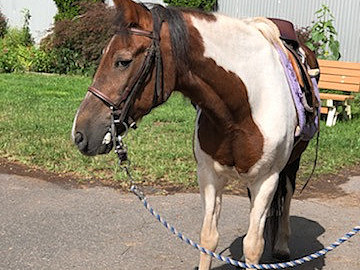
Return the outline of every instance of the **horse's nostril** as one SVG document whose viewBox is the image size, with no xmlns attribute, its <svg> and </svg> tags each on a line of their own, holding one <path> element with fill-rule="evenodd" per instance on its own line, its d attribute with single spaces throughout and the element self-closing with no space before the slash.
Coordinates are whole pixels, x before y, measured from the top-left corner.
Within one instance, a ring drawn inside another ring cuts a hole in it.
<svg viewBox="0 0 360 270">
<path fill-rule="evenodd" d="M 75 140 L 75 144 L 78 145 L 82 142 L 83 142 L 84 138 L 83 134 L 79 132 L 76 132 L 74 142 Z"/>
<path fill-rule="evenodd" d="M 84 133 L 78 132 L 76 132 L 74 139 L 74 141 L 80 151 L 84 151 L 87 147 L 88 141 L 87 143 L 86 137 L 82 134 Z"/>
<path fill-rule="evenodd" d="M 84 151 L 87 147 L 87 142 L 86 137 L 82 134 L 84 133 L 78 132 L 76 132 L 74 139 L 74 141 L 80 151 Z"/>
</svg>

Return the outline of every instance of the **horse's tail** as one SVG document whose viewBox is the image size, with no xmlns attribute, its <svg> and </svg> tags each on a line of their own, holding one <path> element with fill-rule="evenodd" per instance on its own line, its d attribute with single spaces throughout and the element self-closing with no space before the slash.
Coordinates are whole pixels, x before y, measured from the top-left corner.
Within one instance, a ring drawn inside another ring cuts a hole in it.
<svg viewBox="0 0 360 270">
<path fill-rule="evenodd" d="M 268 41 L 276 46 L 280 47 L 284 52 L 288 52 L 287 51 L 282 42 L 280 38 L 280 32 L 277 26 L 270 20 L 264 17 L 256 17 L 247 20 L 247 23 L 253 26 L 261 32 L 261 33 Z"/>
<path fill-rule="evenodd" d="M 292 196 L 294 192 L 295 188 L 296 174 L 298 170 L 300 162 L 300 157 L 291 163 L 286 165 L 284 169 L 280 172 L 279 177 L 279 183 L 272 202 L 270 207 L 268 225 L 271 227 L 267 229 L 273 246 L 275 245 L 276 238 L 280 224 L 281 220 L 281 216 L 283 215 L 286 197 L 287 195 Z M 286 206 L 289 207 L 289 205 Z"/>
</svg>

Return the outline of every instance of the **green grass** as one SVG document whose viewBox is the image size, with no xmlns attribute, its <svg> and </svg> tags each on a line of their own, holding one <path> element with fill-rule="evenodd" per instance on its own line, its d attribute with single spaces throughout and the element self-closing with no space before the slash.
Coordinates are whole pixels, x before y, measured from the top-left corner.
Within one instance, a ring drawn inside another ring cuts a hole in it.
<svg viewBox="0 0 360 270">
<path fill-rule="evenodd" d="M 0 156 L 32 166 L 59 173 L 73 173 L 85 180 L 94 178 L 111 179 L 115 174 L 115 181 L 124 179 L 124 175 L 118 168 L 114 154 L 90 158 L 82 155 L 72 144 L 70 137 L 73 118 L 91 80 L 87 77 L 27 74 L 0 74 Z M 188 101 L 177 93 L 164 105 L 157 109 L 143 120 L 136 131 L 131 132 L 126 140 L 129 150 L 129 156 L 135 168 L 135 177 L 143 176 L 149 182 L 169 182 L 191 186 L 196 184 L 195 169 L 195 163 L 192 152 L 192 138 L 195 115 L 195 111 Z"/>
<path fill-rule="evenodd" d="M 126 177 L 116 165 L 116 157 L 112 154 L 90 158 L 82 155 L 73 145 L 70 138 L 70 134 L 73 118 L 91 80 L 87 77 L 28 74 L 0 74 L 0 156 L 32 166 L 59 173 L 71 173 L 86 181 L 95 177 L 108 180 L 121 181 Z M 196 167 L 192 151 L 192 140 L 195 116 L 195 111 L 188 101 L 178 94 L 174 94 L 167 103 L 155 110 L 142 121 L 136 131 L 132 131 L 126 139 L 129 150 L 129 156 L 135 169 L 135 178 L 145 178 L 149 184 L 155 183 L 162 185 L 181 185 L 187 187 L 196 186 Z M 319 159 L 316 173 L 321 174 L 335 172 L 341 168 L 360 162 L 360 119 L 357 117 L 351 121 L 338 123 L 335 127 L 329 128 L 322 123 L 321 130 Z M 315 140 L 303 155 L 303 160 L 299 174 L 301 179 L 305 179 L 311 170 L 315 152 Z"/>
</svg>

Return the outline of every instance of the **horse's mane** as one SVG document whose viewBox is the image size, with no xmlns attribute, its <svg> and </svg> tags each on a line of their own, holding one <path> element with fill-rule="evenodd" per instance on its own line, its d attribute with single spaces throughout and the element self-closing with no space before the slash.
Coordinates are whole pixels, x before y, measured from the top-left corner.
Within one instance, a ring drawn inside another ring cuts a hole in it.
<svg viewBox="0 0 360 270">
<path fill-rule="evenodd" d="M 152 9 L 157 9 L 162 19 L 168 23 L 169 27 L 170 36 L 173 55 L 174 61 L 178 70 L 182 72 L 186 70 L 188 66 L 189 44 L 189 37 L 188 28 L 186 24 L 184 19 L 183 14 L 180 9 L 171 7 L 164 7 L 160 5 L 155 5 Z"/>
<path fill-rule="evenodd" d="M 156 4 L 151 5 L 150 9 L 143 4 L 140 5 L 148 11 L 153 10 L 153 14 L 156 14 L 160 20 L 168 23 L 170 35 L 172 51 L 174 60 L 178 71 L 185 71 L 188 65 L 189 38 L 188 29 L 183 16 L 181 9 L 170 7 L 164 7 L 160 5 Z M 128 34 L 125 28 L 132 27 L 125 19 L 122 11 L 118 10 L 115 18 L 114 25 L 116 29 L 116 32 L 120 33 L 126 38 Z"/>
</svg>

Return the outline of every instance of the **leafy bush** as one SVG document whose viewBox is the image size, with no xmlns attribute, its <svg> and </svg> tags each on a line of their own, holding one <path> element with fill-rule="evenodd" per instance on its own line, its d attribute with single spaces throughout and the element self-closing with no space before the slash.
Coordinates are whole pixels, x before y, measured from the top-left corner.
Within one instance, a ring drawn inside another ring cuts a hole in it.
<svg viewBox="0 0 360 270">
<path fill-rule="evenodd" d="M 11 72 L 28 71 L 31 69 L 32 63 L 34 59 L 34 53 L 36 50 L 33 44 L 33 40 L 30 33 L 29 23 L 31 18 L 30 14 L 28 10 L 23 10 L 24 17 L 24 21 L 22 29 L 11 28 L 6 30 L 6 32 L 0 41 L 0 72 Z"/>
<path fill-rule="evenodd" d="M 215 0 L 164 0 L 164 2 L 172 6 L 184 7 L 188 7 L 202 9 L 206 11 L 210 11 L 214 9 L 215 6 L 217 1 Z"/>
<path fill-rule="evenodd" d="M 102 50 L 105 46 L 113 34 L 112 25 L 116 9 L 107 7 L 104 3 L 88 3 L 80 6 L 80 16 L 70 20 L 66 19 L 55 22 L 52 32 L 49 36 L 42 40 L 41 45 L 42 50 L 50 55 L 52 59 L 55 73 L 74 73 L 91 74 L 95 69 L 99 62 Z"/>
<path fill-rule="evenodd" d="M 55 63 L 56 63 L 54 54 L 51 52 L 45 52 L 44 50 L 40 49 L 34 49 L 32 53 L 33 58 L 31 63 L 30 70 L 31 71 L 35 72 L 52 73 L 56 72 Z"/>
<path fill-rule="evenodd" d="M 331 12 L 328 6 L 323 4 L 321 8 L 315 13 L 317 16 L 317 21 L 313 22 L 313 24 L 310 29 L 310 35 L 306 44 L 316 53 L 317 57 L 323 59 L 338 60 L 340 57 L 340 45 L 337 39 L 337 32 L 334 26 L 334 21 L 335 17 Z"/>
<path fill-rule="evenodd" d="M 58 12 L 55 16 L 55 21 L 66 19 L 72 19 L 78 15 L 79 15 L 80 11 L 80 2 L 104 2 L 104 0 L 54 0 L 58 10 Z"/>
<path fill-rule="evenodd" d="M 30 69 L 33 58 L 33 53 L 35 49 L 33 45 L 27 45 L 27 37 L 24 33 L 23 29 L 13 29 L 9 29 L 4 38 L 0 40 L 0 72 L 28 71 Z"/>
<path fill-rule="evenodd" d="M 3 38 L 5 35 L 7 31 L 7 20 L 3 13 L 0 10 L 0 38 Z"/>
</svg>

